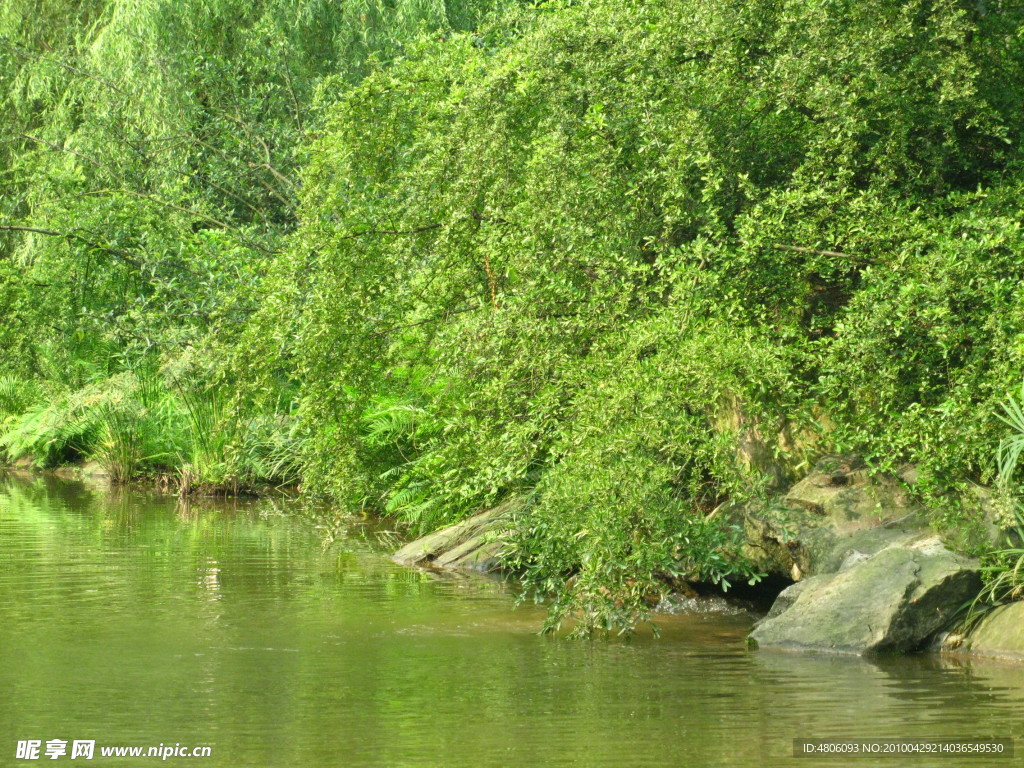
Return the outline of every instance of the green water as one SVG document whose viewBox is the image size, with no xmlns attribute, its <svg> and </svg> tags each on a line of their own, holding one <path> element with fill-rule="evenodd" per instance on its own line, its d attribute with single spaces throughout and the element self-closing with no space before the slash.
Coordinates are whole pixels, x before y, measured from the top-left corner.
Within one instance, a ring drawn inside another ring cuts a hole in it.
<svg viewBox="0 0 1024 768">
<path fill-rule="evenodd" d="M 168 759 L 164 765 L 237 766 L 844 766 L 849 759 L 793 760 L 793 738 L 1021 738 L 1024 734 L 1024 666 L 975 662 L 970 666 L 927 657 L 881 661 L 745 651 L 743 640 L 753 618 L 745 613 L 712 612 L 665 617 L 660 638 L 582 642 L 536 635 L 542 614 L 535 608 L 514 609 L 514 593 L 496 580 L 431 574 L 397 566 L 354 524 L 351 535 L 329 543 L 311 523 L 282 504 L 180 507 L 174 499 L 135 491 L 108 492 L 74 483 L 0 475 L 0 765 L 157 765 L 158 757 L 100 757 L 99 746 L 210 746 L 211 757 Z M 96 740 L 95 759 L 16 760 L 17 742 L 31 739 Z M 1022 759 L 941 758 L 852 760 L 854 765 L 1019 765 Z"/>
</svg>

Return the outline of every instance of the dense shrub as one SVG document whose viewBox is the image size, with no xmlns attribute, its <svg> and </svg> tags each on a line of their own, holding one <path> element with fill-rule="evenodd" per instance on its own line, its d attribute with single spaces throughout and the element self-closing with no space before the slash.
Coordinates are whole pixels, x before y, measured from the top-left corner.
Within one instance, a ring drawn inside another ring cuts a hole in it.
<svg viewBox="0 0 1024 768">
<path fill-rule="evenodd" d="M 997 433 L 987 414 L 1021 372 L 1020 116 L 1021 44 L 1019 6 L 952 2 L 593 2 L 539 4 L 473 33 L 421 40 L 402 60 L 334 98 L 321 136 L 308 147 L 298 231 L 268 283 L 265 309 L 255 325 L 265 355 L 292 369 L 302 385 L 306 486 L 346 500 L 414 511 L 410 520 L 437 526 L 514 494 L 531 499 L 516 527 L 515 562 L 543 593 L 561 595 L 555 611 L 601 624 L 627 613 L 669 563 L 716 578 L 742 566 L 706 514 L 727 495 L 757 494 L 770 480 L 736 459 L 737 443 L 758 433 L 792 466 L 825 447 L 861 451 L 877 465 L 917 460 L 930 488 L 957 478 L 984 476 Z M 364 425 L 386 402 L 414 408 L 431 428 L 414 440 L 396 430 L 391 452 Z M 773 441 L 785 430 L 805 436 L 801 441 Z"/>
<path fill-rule="evenodd" d="M 736 534 L 710 513 L 724 500 L 767 494 L 823 450 L 858 451 L 877 467 L 915 461 L 938 522 L 957 524 L 943 493 L 965 479 L 986 480 L 1000 431 L 994 407 L 1020 381 L 1024 354 L 1021 221 L 1024 10 L 1018 0 L 784 1 L 592 0 L 422 2 L 418 1 L 15 2 L 0 7 L 0 175 L 1 377 L 30 384 L 1 403 L 6 451 L 52 461 L 82 452 L 139 472 L 165 454 L 190 483 L 299 479 L 309 493 L 392 514 L 424 532 L 511 497 L 523 498 L 508 559 L 540 595 L 553 597 L 553 619 L 579 617 L 582 629 L 632 624 L 665 578 L 753 576 L 735 553 Z M 160 384 L 153 400 L 139 370 Z M 145 447 L 156 423 L 163 447 Z"/>
</svg>

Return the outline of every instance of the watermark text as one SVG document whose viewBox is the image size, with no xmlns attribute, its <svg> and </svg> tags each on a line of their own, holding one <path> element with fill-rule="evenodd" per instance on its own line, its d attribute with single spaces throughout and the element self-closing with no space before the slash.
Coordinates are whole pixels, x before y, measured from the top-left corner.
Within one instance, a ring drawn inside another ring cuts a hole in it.
<svg viewBox="0 0 1024 768">
<path fill-rule="evenodd" d="M 117 757 L 158 758 L 164 761 L 171 757 L 182 758 L 210 757 L 213 751 L 210 746 L 190 746 L 179 743 L 151 745 L 97 745 L 95 740 L 38 739 L 34 740 L 18 740 L 15 753 L 15 759 L 20 760 L 58 759 L 64 757 L 74 760 L 79 759 L 91 760 L 97 755 L 104 757 Z"/>
</svg>

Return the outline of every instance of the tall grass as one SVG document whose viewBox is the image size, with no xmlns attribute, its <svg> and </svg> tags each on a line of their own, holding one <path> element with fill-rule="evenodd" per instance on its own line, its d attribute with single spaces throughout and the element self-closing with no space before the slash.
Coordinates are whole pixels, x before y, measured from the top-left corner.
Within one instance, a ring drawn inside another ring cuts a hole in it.
<svg viewBox="0 0 1024 768">
<path fill-rule="evenodd" d="M 98 462 L 115 484 L 148 475 L 176 475 L 183 495 L 199 490 L 232 489 L 264 483 L 279 485 L 298 483 L 301 442 L 295 417 L 289 412 L 278 412 L 240 415 L 225 405 L 225 396 L 214 388 L 172 382 L 155 370 L 124 371 L 111 376 L 98 375 L 79 388 L 61 388 L 55 383 L 49 391 L 11 377 L 0 378 L 0 456 L 8 461 L 29 460 L 40 469 L 86 459 Z"/>
<path fill-rule="evenodd" d="M 80 458 L 90 458 L 101 464 L 114 482 L 124 482 L 155 467 L 168 456 L 175 418 L 175 405 L 156 374 L 129 372 L 94 380 L 75 390 L 54 392 L 5 419 L 0 437 L 0 447 L 9 459 L 30 458 L 36 466 L 45 467 Z"/>
<path fill-rule="evenodd" d="M 1010 395 L 1003 404 L 1003 414 L 999 415 L 1000 419 L 1011 428 L 1011 433 L 1001 441 L 997 451 L 998 481 L 999 490 L 1005 493 L 1013 493 L 1011 485 L 1024 449 L 1024 386 L 1022 386 L 1020 400 Z"/>
<path fill-rule="evenodd" d="M 244 476 L 279 486 L 298 484 L 301 477 L 302 438 L 298 419 L 290 412 L 278 410 L 271 414 L 260 414 L 245 421 L 239 448 L 238 462 Z"/>
<path fill-rule="evenodd" d="M 173 454 L 177 430 L 176 425 L 180 420 L 180 408 L 173 393 L 169 391 L 158 374 L 150 372 L 132 374 L 125 377 L 122 386 L 107 389 L 98 406 L 100 437 L 92 456 L 106 469 L 113 482 L 124 483 L 142 474 L 150 473 L 168 465 Z"/>
<path fill-rule="evenodd" d="M 217 486 L 230 486 L 237 491 L 238 479 L 232 459 L 232 445 L 236 436 L 236 421 L 225 417 L 218 392 L 213 388 L 193 389 L 179 385 L 178 392 L 184 408 L 186 437 L 178 451 L 178 465 L 181 481 L 181 492 L 184 496 L 198 488 Z"/>
<path fill-rule="evenodd" d="M 300 475 L 301 439 L 298 432 L 298 423 L 292 414 L 280 410 L 280 403 L 274 413 L 242 414 L 225 404 L 224 395 L 214 388 L 190 389 L 180 386 L 178 393 L 184 408 L 185 436 L 179 447 L 178 460 L 181 494 L 186 495 L 196 490 L 222 489 L 237 492 L 239 488 L 260 484 L 284 485 L 298 483 Z"/>
</svg>

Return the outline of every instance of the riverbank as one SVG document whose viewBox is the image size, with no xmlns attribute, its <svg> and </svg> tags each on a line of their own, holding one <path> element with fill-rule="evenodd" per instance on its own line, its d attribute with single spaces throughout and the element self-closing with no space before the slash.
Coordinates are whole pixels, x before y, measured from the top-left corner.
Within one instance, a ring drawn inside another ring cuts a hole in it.
<svg viewBox="0 0 1024 768">
<path fill-rule="evenodd" d="M 1024 660 L 1024 633 L 1020 629 L 1024 602 L 994 608 L 979 601 L 983 572 L 981 560 L 950 547 L 932 528 L 929 517 L 911 492 L 918 475 L 910 465 L 897 474 L 871 473 L 863 462 L 854 456 L 829 456 L 820 460 L 813 471 L 786 491 L 761 503 L 725 504 L 711 514 L 743 533 L 741 553 L 762 575 L 760 596 L 772 596 L 772 607 L 750 632 L 749 643 L 754 648 L 853 654 L 904 653 L 926 650 Z M 501 570 L 510 530 L 526 504 L 518 499 L 406 544 L 393 555 L 400 564 L 436 569 Z M 989 551 L 1019 532 L 1002 527 L 991 492 L 975 486 L 960 506 Z M 686 588 L 684 575 L 665 576 L 663 590 Z"/>
<path fill-rule="evenodd" d="M 0 472 L 23 477 L 44 476 L 69 481 L 81 481 L 92 488 L 103 489 L 113 486 L 130 486 L 155 489 L 161 493 L 175 495 L 181 498 L 195 497 L 236 498 L 298 497 L 300 493 L 299 484 L 294 482 L 277 484 L 265 483 L 242 483 L 236 480 L 225 482 L 197 482 L 181 472 L 169 470 L 151 474 L 138 473 L 126 479 L 117 479 L 109 470 L 96 461 L 59 464 L 55 466 L 39 468 L 30 457 L 25 457 L 9 465 L 0 464 Z"/>
<path fill-rule="evenodd" d="M 708 518 L 743 534 L 738 553 L 760 577 L 740 591 L 744 609 L 752 596 L 767 609 L 747 639 L 753 648 L 863 655 L 933 651 L 945 654 L 984 656 L 1015 661 L 1024 661 L 1024 602 L 995 607 L 981 602 L 982 563 L 936 535 L 929 515 L 912 493 L 918 475 L 911 465 L 897 473 L 873 472 L 856 456 L 824 456 L 813 470 L 785 491 L 758 502 L 721 504 Z M 529 508 L 525 499 L 516 498 L 405 544 L 393 556 L 397 562 L 434 571 L 459 570 L 500 573 L 508 559 L 510 530 Z M 971 521 L 975 547 L 993 550 L 1018 533 L 1006 527 L 990 490 L 975 485 L 960 502 L 962 519 Z M 649 594 L 640 610 L 645 617 L 658 621 L 657 605 L 670 606 L 699 594 L 719 592 L 728 599 L 736 595 L 718 584 L 701 584 L 699 574 L 661 573 L 660 587 Z M 252 498 L 294 496 L 296 488 L 177 487 L 167 475 L 137 480 L 133 483 L 173 495 Z M 78 480 L 99 491 L 111 485 L 111 475 L 95 461 L 38 470 L 25 461 L 4 471 L 27 478 L 39 474 L 63 480 Z"/>
<path fill-rule="evenodd" d="M 812 472 L 783 493 L 761 503 L 724 504 L 711 515 L 744 532 L 741 554 L 755 566 L 763 580 L 743 591 L 746 598 L 752 594 L 771 609 L 750 633 L 749 644 L 756 648 L 863 654 L 932 650 L 947 654 L 981 655 L 1017 661 L 1024 660 L 1024 637 L 1019 630 L 1023 602 L 988 611 L 984 605 L 975 606 L 977 613 L 968 619 L 963 610 L 981 591 L 981 561 L 950 549 L 933 533 L 926 514 L 911 494 L 915 473 L 910 466 L 898 475 L 868 473 L 865 465 L 855 457 L 833 456 L 822 459 Z M 408 543 L 393 555 L 397 562 L 436 570 L 465 569 L 492 573 L 501 572 L 509 527 L 526 504 L 515 499 Z M 175 489 L 165 477 L 148 479 L 141 484 L 169 494 L 226 497 L 288 496 L 281 488 L 244 489 L 231 488 Z M 975 521 L 991 549 L 1009 534 L 996 523 L 996 510 L 989 490 L 974 488 Z M 46 470 L 43 474 L 64 480 L 79 480 L 98 490 L 110 485 L 110 475 L 94 461 Z M 685 597 L 722 589 L 717 585 L 686 584 L 686 576 L 666 576 L 663 584 Z M 647 606 L 678 604 L 677 599 L 651 593 Z M 40 473 L 27 465 L 6 470 L 25 476 Z"/>
</svg>

